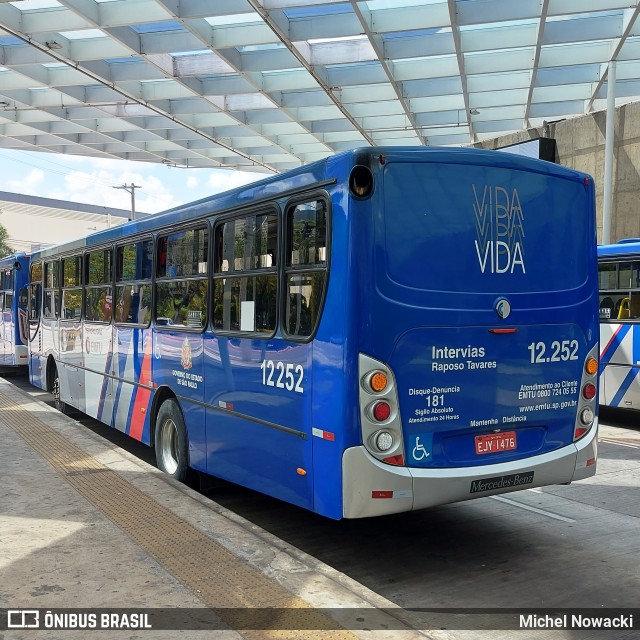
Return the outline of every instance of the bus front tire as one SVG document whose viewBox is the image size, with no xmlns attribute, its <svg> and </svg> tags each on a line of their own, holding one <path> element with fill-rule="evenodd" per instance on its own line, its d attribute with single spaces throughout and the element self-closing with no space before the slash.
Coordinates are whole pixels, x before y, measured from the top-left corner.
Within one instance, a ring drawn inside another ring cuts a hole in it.
<svg viewBox="0 0 640 640">
<path fill-rule="evenodd" d="M 186 430 L 182 414 L 176 401 L 169 399 L 162 404 L 158 413 L 155 431 L 155 451 L 157 467 L 174 478 L 182 482 L 186 478 L 188 467 L 188 450 Z"/>
</svg>

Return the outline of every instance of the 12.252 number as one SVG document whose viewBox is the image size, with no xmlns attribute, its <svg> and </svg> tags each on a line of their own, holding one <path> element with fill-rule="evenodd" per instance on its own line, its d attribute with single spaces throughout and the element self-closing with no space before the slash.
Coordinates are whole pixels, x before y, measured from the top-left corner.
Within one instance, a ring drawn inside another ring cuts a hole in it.
<svg viewBox="0 0 640 640">
<path fill-rule="evenodd" d="M 302 384 L 304 376 L 304 370 L 301 364 L 284 363 L 279 361 L 264 360 L 261 365 L 262 375 L 262 384 L 267 386 L 279 388 L 300 393 L 304 392 Z"/>
<path fill-rule="evenodd" d="M 558 362 L 578 359 L 578 352 L 579 346 L 577 340 L 565 340 L 561 341 L 553 341 L 549 349 L 544 342 L 533 342 L 527 346 L 530 353 L 530 360 L 532 364 L 551 362 Z"/>
</svg>

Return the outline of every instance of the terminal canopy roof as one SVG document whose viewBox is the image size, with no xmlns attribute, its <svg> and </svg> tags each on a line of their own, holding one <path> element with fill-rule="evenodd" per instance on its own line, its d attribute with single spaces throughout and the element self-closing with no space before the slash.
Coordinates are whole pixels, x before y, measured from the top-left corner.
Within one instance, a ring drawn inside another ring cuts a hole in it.
<svg viewBox="0 0 640 640">
<path fill-rule="evenodd" d="M 267 172 L 284 170 L 360 145 L 463 145 L 606 108 L 608 62 L 616 60 L 616 104 L 640 99 L 640 0 L 5 0 L 0 0 L 0 147 L 168 163 L 187 167 L 224 167 Z"/>
</svg>

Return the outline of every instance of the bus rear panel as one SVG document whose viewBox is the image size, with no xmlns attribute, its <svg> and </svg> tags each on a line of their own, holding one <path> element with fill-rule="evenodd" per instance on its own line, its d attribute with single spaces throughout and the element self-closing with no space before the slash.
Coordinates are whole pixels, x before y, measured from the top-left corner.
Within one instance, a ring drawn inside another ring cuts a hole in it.
<svg viewBox="0 0 640 640">
<path fill-rule="evenodd" d="M 598 351 L 593 182 L 589 177 L 546 163 L 529 163 L 494 154 L 467 156 L 449 150 L 416 159 L 410 153 L 373 158 L 369 166 L 374 187 L 370 205 L 374 215 L 357 224 L 360 322 L 358 393 L 363 445 L 345 451 L 344 514 L 351 517 L 393 512 L 584 478 L 595 473 L 597 417 L 596 375 Z M 367 477 L 368 491 L 351 491 Z"/>
<path fill-rule="evenodd" d="M 21 290 L 27 285 L 29 268 L 29 256 L 22 251 L 0 259 L 0 367 L 26 367 L 28 363 L 28 353 L 26 327 L 26 290 L 21 296 Z"/>
</svg>

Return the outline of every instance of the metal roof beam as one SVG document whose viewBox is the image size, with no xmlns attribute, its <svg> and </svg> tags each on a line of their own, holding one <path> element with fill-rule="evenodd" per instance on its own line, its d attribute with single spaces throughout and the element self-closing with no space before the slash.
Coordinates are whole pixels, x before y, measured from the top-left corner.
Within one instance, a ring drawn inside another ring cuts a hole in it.
<svg viewBox="0 0 640 640">
<path fill-rule="evenodd" d="M 458 74 L 460 81 L 462 92 L 462 101 L 465 114 L 465 122 L 467 122 L 469 127 L 469 137 L 471 143 L 476 142 L 476 137 L 473 129 L 473 125 L 470 110 L 470 105 L 465 64 L 465 57 L 462 48 L 460 32 L 460 28 L 458 22 L 458 6 L 456 0 L 448 0 L 448 8 L 458 67 Z"/>
<path fill-rule="evenodd" d="M 53 58 L 71 65 L 81 70 L 87 75 L 100 82 L 110 85 L 117 91 L 127 100 L 149 105 L 144 98 L 124 91 L 100 76 L 80 66 L 78 62 L 61 55 L 54 51 L 47 51 Z M 63 5 L 91 20 L 95 20 L 96 16 L 89 16 L 85 13 L 86 7 L 86 3 L 81 3 L 76 0 L 60 0 Z M 116 30 L 109 31 L 114 38 L 116 34 L 127 39 L 136 47 L 137 39 L 131 36 L 132 29 L 121 31 Z M 10 32 L 24 41 L 29 41 L 28 37 L 17 30 Z M 171 119 L 176 120 L 175 116 L 165 113 L 155 107 L 154 109 L 162 115 Z M 215 140 L 210 141 L 216 144 L 225 145 Z M 237 151 L 239 156 L 244 157 L 244 153 Z M 228 150 L 232 152 L 237 152 L 230 147 Z M 99 26 L 96 21 L 95 26 Z"/>
<path fill-rule="evenodd" d="M 338 110 L 348 119 L 355 128 L 357 128 L 366 140 L 372 143 L 371 137 L 351 115 L 339 102 L 332 93 L 332 89 L 323 78 L 321 73 L 306 61 L 304 57 L 300 54 L 287 35 L 278 24 L 271 16 L 269 10 L 264 8 L 262 4 L 256 0 L 246 0 L 270 27 L 278 37 L 282 43 L 286 46 L 318 84 L 327 94 L 335 105 Z"/>
<path fill-rule="evenodd" d="M 421 144 L 426 146 L 429 142 L 423 134 L 421 130 L 416 127 L 414 116 L 403 94 L 401 85 L 394 76 L 393 71 L 393 67 L 387 61 L 384 56 L 384 45 L 382 39 L 379 35 L 374 35 L 372 28 L 372 24 L 373 18 L 371 13 L 364 4 L 360 5 L 356 0 L 351 0 L 351 5 L 369 42 L 375 56 L 378 60 L 395 94 L 395 99 L 394 111 L 403 113 L 413 128 L 416 135 Z M 355 105 L 350 108 L 350 112 L 355 115 L 370 113 L 367 106 L 362 106 L 356 109 Z M 390 107 L 390 102 L 374 103 L 377 106 L 386 105 L 388 111 Z"/>
<path fill-rule="evenodd" d="M 527 129 L 531 126 L 529 119 L 529 112 L 534 90 L 536 86 L 539 62 L 543 39 L 545 34 L 547 13 L 548 12 L 549 0 L 541 0 L 540 15 L 537 25 L 534 53 L 530 77 L 530 81 L 525 101 L 525 111 L 524 115 L 523 128 Z"/>
<path fill-rule="evenodd" d="M 609 61 L 617 61 L 621 50 L 635 25 L 640 11 L 640 4 L 637 4 L 634 10 L 629 9 L 624 12 L 623 28 L 621 36 L 614 41 L 608 61 L 603 67 L 600 77 L 593 89 L 592 95 L 585 107 L 584 112 L 588 113 L 592 111 L 594 102 L 598 96 L 608 76 Z"/>
</svg>

